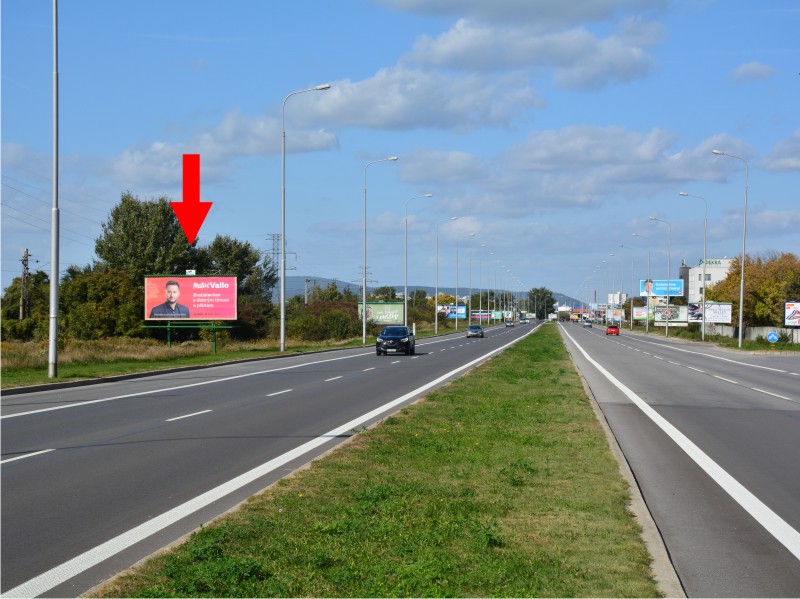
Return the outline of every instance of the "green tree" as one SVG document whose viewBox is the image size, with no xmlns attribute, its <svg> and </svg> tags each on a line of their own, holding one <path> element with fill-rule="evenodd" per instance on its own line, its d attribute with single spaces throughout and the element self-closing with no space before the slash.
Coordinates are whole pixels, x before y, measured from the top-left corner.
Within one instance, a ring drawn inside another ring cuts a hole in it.
<svg viewBox="0 0 800 599">
<path fill-rule="evenodd" d="M 800 290 L 800 258 L 792 253 L 771 253 L 764 257 L 755 257 L 747 256 L 745 262 L 745 279 L 743 321 L 745 327 L 760 326 L 781 326 L 783 322 L 783 304 L 796 298 Z M 738 258 L 733 260 L 726 278 L 707 289 L 706 294 L 709 301 L 731 302 L 733 306 L 732 322 L 738 323 L 741 273 L 741 262 Z"/>
<path fill-rule="evenodd" d="M 141 336 L 147 333 L 141 328 L 143 316 L 144 294 L 143 286 L 126 274 L 101 265 L 82 267 L 72 266 L 68 268 L 60 287 L 60 306 L 63 316 L 62 320 L 65 334 L 73 339 L 96 339 L 118 336 Z"/>
<path fill-rule="evenodd" d="M 277 270 L 266 255 L 262 260 L 259 251 L 248 242 L 238 240 L 229 236 L 223 236 L 217 235 L 209 246 L 198 249 L 198 262 L 204 264 L 203 274 L 228 274 L 236 276 L 239 293 L 268 300 L 277 281 Z"/>
<path fill-rule="evenodd" d="M 101 265 L 125 274 L 135 281 L 142 281 L 145 274 L 184 274 L 186 269 L 204 269 L 203 257 L 196 248 L 197 240 L 190 245 L 166 197 L 161 197 L 156 200 L 142 201 L 127 191 L 122 195 L 120 203 L 111 210 L 108 221 L 102 224 L 102 233 L 95 243 L 95 252 Z"/>
<path fill-rule="evenodd" d="M 331 282 L 323 289 L 316 285 L 311 289 L 310 300 L 312 302 L 335 302 L 343 300 L 343 296 L 341 292 L 340 293 L 335 282 Z"/>
<path fill-rule="evenodd" d="M 375 289 L 371 296 L 375 301 L 393 301 L 397 300 L 397 296 L 396 289 L 390 286 L 385 286 Z"/>
<path fill-rule="evenodd" d="M 44 272 L 39 270 L 29 274 L 27 284 L 28 310 L 24 319 L 20 321 L 20 299 L 22 292 L 21 277 L 14 278 L 9 286 L 3 291 L 2 304 L 0 310 L 2 321 L 2 339 L 16 339 L 26 341 L 35 341 L 47 339 L 49 334 L 49 276 Z"/>
<path fill-rule="evenodd" d="M 542 320 L 546 318 L 546 314 L 553 311 L 554 301 L 553 292 L 544 287 L 529 289 L 528 296 L 528 305 L 529 311 L 535 311 L 537 319 Z"/>
</svg>

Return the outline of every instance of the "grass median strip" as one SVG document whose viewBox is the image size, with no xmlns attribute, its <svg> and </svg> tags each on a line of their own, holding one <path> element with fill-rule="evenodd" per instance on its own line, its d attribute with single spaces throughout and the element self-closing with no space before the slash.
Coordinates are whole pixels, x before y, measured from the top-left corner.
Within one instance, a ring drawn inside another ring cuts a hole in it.
<svg viewBox="0 0 800 599">
<path fill-rule="evenodd" d="M 555 326 L 547 326 L 467 375 L 353 438 L 350 442 L 245 503 L 240 509 L 193 534 L 187 542 L 155 557 L 100 589 L 96 596 L 315 596 L 319 597 L 448 596 L 658 596 L 639 528 L 627 509 L 628 491 Z"/>
</svg>

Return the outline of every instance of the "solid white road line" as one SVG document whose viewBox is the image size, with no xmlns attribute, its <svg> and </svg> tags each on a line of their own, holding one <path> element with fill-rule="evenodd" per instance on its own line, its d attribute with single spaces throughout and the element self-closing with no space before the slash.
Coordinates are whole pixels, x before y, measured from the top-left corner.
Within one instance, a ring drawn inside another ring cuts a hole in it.
<svg viewBox="0 0 800 599">
<path fill-rule="evenodd" d="M 198 415 L 207 413 L 213 411 L 210 409 L 202 411 L 201 411 L 169 419 L 165 420 L 165 422 L 171 422 L 191 417 Z"/>
<path fill-rule="evenodd" d="M 792 527 L 715 462 L 687 437 L 641 398 L 616 378 L 588 354 L 566 330 L 563 326 L 562 331 L 575 345 L 587 361 L 591 364 L 625 395 L 655 424 L 666 434 L 702 469 L 749 514 L 800 561 L 800 533 Z"/>
<path fill-rule="evenodd" d="M 43 450 L 34 452 L 0 461 L 0 464 L 4 464 L 15 461 L 28 458 L 50 452 L 56 449 L 47 449 Z"/>
<path fill-rule="evenodd" d="M 345 434 L 473 366 L 511 346 L 536 331 L 538 326 L 526 334 L 459 367 L 394 400 L 387 403 L 310 441 L 184 503 L 61 564 L 4 593 L 3 597 L 36 597 L 171 525 L 180 520 L 279 468 L 297 458 L 328 442 L 332 438 Z"/>
</svg>

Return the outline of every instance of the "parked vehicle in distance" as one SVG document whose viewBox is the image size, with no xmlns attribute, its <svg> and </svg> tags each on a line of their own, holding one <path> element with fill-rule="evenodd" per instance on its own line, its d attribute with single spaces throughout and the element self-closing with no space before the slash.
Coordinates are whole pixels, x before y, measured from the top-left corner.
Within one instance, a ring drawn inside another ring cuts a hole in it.
<svg viewBox="0 0 800 599">
<path fill-rule="evenodd" d="M 415 338 L 410 328 L 406 326 L 386 326 L 376 338 L 376 353 L 379 357 L 382 354 L 386 355 L 390 352 L 395 353 L 402 352 L 407 355 L 411 354 L 415 354 Z"/>
<path fill-rule="evenodd" d="M 505 322 L 505 326 L 508 327 L 514 327 L 514 321 L 510 319 L 507 319 Z"/>
<path fill-rule="evenodd" d="M 468 338 L 473 337 L 477 337 L 484 338 L 484 331 L 481 325 L 474 324 L 469 326 L 466 331 L 466 337 Z"/>
<path fill-rule="evenodd" d="M 620 332 L 619 327 L 616 325 L 608 325 L 606 328 L 606 335 L 615 335 L 619 336 Z"/>
</svg>

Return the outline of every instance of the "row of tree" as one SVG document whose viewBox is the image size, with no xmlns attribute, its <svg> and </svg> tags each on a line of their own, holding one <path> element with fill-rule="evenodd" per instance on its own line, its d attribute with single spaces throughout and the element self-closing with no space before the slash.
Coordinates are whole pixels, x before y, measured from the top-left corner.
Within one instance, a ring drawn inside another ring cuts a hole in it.
<svg viewBox="0 0 800 599">
<path fill-rule="evenodd" d="M 110 213 L 95 244 L 96 260 L 85 266 L 69 266 L 60 282 L 59 322 L 61 338 L 88 339 L 131 336 L 158 336 L 163 332 L 143 328 L 144 276 L 151 274 L 183 274 L 189 268 L 203 274 L 230 274 L 238 277 L 238 319 L 231 330 L 231 337 L 242 339 L 276 338 L 279 333 L 279 314 L 271 299 L 277 280 L 276 266 L 249 243 L 226 236 L 216 236 L 208 246 L 188 243 L 166 197 L 143 201 L 126 192 Z M 783 301 L 800 300 L 800 259 L 790 252 L 746 259 L 745 268 L 745 294 L 744 317 L 746 326 L 780 326 L 783 321 Z M 287 301 L 287 336 L 306 340 L 343 339 L 360 335 L 362 326 L 358 313 L 359 297 L 349 289 L 340 290 L 333 282 L 324 288 L 313 287 L 307 305 L 302 295 Z M 49 324 L 49 280 L 46 272 L 36 271 L 23 280 L 17 277 L 4 291 L 2 299 L 2 339 L 39 340 L 47 339 Z M 707 299 L 734 303 L 734 319 L 738 321 L 739 263 L 734 261 L 727 278 L 707 290 Z M 424 290 L 414 290 L 409 297 L 409 323 L 434 322 L 435 306 Z M 541 287 L 529 290 L 526 309 L 542 320 L 555 303 L 552 291 Z M 472 295 L 471 307 L 507 309 L 503 296 L 491 291 Z M 394 287 L 380 287 L 371 294 L 367 301 L 399 301 Z M 454 296 L 440 293 L 438 304 L 455 303 Z"/>
</svg>

